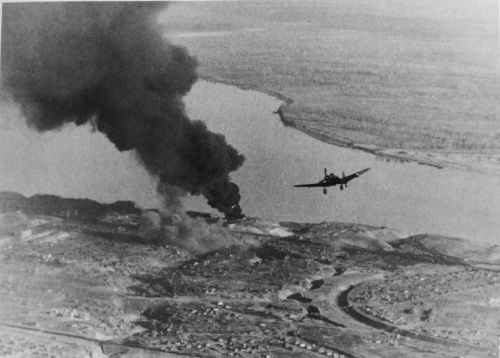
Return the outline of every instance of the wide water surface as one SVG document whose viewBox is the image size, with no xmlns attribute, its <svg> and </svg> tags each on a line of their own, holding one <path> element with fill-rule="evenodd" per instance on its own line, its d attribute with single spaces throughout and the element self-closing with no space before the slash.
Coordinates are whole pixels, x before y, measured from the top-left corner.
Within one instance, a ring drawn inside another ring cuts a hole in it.
<svg viewBox="0 0 500 358">
<path fill-rule="evenodd" d="M 434 168 L 411 163 L 386 162 L 371 154 L 330 145 L 314 139 L 293 128 L 285 127 L 273 111 L 281 104 L 279 100 L 254 91 L 245 91 L 226 85 L 201 82 L 193 89 L 186 102 L 191 118 L 204 118 L 210 129 L 225 134 L 229 143 L 233 143 L 247 158 L 246 164 L 232 176 L 240 186 L 242 194 L 242 206 L 247 214 L 282 220 L 305 221 L 315 222 L 329 220 L 383 225 L 398 229 L 402 234 L 433 233 L 465 237 L 481 241 L 497 242 L 500 231 L 500 178 L 492 177 L 459 170 Z M 370 166 L 371 171 L 350 182 L 346 190 L 340 191 L 338 186 L 329 188 L 327 196 L 323 194 L 321 188 L 293 188 L 294 184 L 315 182 L 322 179 L 324 167 L 339 175 L 344 171 L 346 175 Z"/>
<path fill-rule="evenodd" d="M 500 231 L 500 178 L 451 169 L 437 169 L 410 163 L 385 162 L 368 153 L 341 148 L 318 141 L 294 129 L 285 127 L 273 111 L 281 104 L 279 100 L 259 92 L 242 90 L 231 86 L 200 81 L 186 98 L 188 114 L 193 118 L 205 120 L 210 129 L 224 134 L 229 142 L 247 157 L 246 163 L 231 176 L 241 189 L 243 210 L 248 215 L 281 220 L 306 222 L 333 221 L 353 222 L 392 227 L 404 234 L 433 233 L 464 237 L 479 241 L 497 242 Z M 18 120 L 19 114 L 14 108 L 2 111 L 0 123 L 0 190 L 17 190 L 27 195 L 38 193 L 51 193 L 73 197 L 86 197 L 103 201 L 130 199 L 145 207 L 161 205 L 155 193 L 155 183 L 137 163 L 131 153 L 120 153 L 99 133 L 91 133 L 88 127 L 69 126 L 58 132 L 39 134 L 29 130 Z M 369 166 L 372 170 L 351 182 L 346 190 L 340 191 L 338 187 L 329 189 L 328 195 L 323 195 L 321 188 L 294 188 L 293 184 L 314 182 L 321 179 L 325 167 L 339 175 L 344 170 L 346 175 Z M 186 198 L 185 204 L 188 209 L 210 210 L 200 198 Z"/>
</svg>

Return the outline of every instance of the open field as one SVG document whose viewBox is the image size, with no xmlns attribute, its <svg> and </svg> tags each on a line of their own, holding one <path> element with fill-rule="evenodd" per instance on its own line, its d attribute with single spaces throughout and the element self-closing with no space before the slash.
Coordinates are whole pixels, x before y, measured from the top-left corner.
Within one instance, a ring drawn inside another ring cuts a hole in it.
<svg viewBox="0 0 500 358">
<path fill-rule="evenodd" d="M 333 144 L 353 147 L 377 153 L 447 165 L 457 164 L 466 167 L 497 167 L 500 160 L 500 67 L 498 63 L 499 48 L 495 1 L 484 1 L 468 5 L 450 0 L 438 3 L 424 1 L 409 7 L 403 0 L 386 3 L 336 1 L 294 2 L 227 2 L 181 3 L 172 5 L 159 20 L 165 34 L 172 42 L 184 45 L 200 60 L 199 72 L 204 77 L 279 94 L 294 101 L 282 107 L 284 121 L 314 137 Z"/>
</svg>

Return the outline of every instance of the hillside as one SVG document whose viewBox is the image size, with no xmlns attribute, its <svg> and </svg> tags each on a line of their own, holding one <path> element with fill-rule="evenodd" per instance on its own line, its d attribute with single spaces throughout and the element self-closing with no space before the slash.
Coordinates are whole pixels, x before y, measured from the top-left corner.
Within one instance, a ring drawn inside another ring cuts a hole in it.
<svg viewBox="0 0 500 358">
<path fill-rule="evenodd" d="M 268 220 L 249 218 L 230 223 L 214 216 L 194 212 L 184 215 L 147 210 L 138 213 L 118 214 L 113 205 L 103 205 L 104 215 L 95 220 L 84 213 L 62 218 L 49 215 L 61 212 L 55 208 L 44 208 L 40 200 L 2 215 L 1 224 L 17 225 L 14 230 L 5 231 L 0 242 L 0 355 L 5 357 L 26 356 L 79 357 L 363 357 L 493 357 L 496 347 L 500 286 L 500 272 L 480 267 L 464 255 L 471 251 L 481 260 L 490 250 L 458 239 L 429 236 L 400 238 L 387 228 L 343 223 L 274 223 Z M 59 199 L 66 209 L 72 210 L 88 201 Z M 2 194 L 4 209 L 6 200 L 30 201 L 21 195 Z"/>
</svg>

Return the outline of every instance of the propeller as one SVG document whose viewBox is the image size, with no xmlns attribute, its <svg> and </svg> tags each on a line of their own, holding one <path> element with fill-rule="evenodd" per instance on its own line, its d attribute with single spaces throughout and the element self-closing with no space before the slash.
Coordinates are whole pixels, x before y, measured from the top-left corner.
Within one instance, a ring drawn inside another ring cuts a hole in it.
<svg viewBox="0 0 500 358">
<path fill-rule="evenodd" d="M 324 176 L 326 179 L 327 175 L 327 168 L 324 168 Z"/>
<path fill-rule="evenodd" d="M 346 178 L 345 177 L 345 172 L 342 172 L 342 179 Z M 344 183 L 345 188 L 347 188 L 347 182 Z M 343 189 L 341 185 L 341 191 Z"/>
<path fill-rule="evenodd" d="M 340 184 L 340 190 L 343 190 L 343 184 Z"/>
</svg>

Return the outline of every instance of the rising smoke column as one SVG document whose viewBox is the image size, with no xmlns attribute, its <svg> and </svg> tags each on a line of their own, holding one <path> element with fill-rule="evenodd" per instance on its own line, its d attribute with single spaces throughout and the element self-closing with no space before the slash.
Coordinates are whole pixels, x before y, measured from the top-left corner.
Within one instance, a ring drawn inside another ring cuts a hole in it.
<svg viewBox="0 0 500 358">
<path fill-rule="evenodd" d="M 71 121 L 79 125 L 92 121 L 120 151 L 134 150 L 148 172 L 159 178 L 160 193 L 172 196 L 168 188 L 176 187 L 192 194 L 205 196 L 209 204 L 231 218 L 241 217 L 239 188 L 229 180 L 229 173 L 239 168 L 245 159 L 232 146 L 228 145 L 222 135 L 210 132 L 203 122 L 191 120 L 186 116 L 182 99 L 196 80 L 197 61 L 182 47 L 170 44 L 162 38 L 153 16 L 166 5 L 156 2 L 76 2 L 52 3 L 3 3 L 2 39 L 2 85 L 20 105 L 29 125 L 39 131 L 56 129 Z"/>
</svg>

